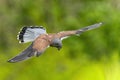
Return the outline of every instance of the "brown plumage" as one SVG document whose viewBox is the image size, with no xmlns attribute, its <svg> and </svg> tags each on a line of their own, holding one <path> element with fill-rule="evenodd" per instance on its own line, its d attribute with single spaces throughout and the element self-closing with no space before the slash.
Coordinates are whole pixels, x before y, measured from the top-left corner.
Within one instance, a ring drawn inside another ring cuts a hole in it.
<svg viewBox="0 0 120 80">
<path fill-rule="evenodd" d="M 32 42 L 32 44 L 22 52 L 20 54 L 13 58 L 7 61 L 12 62 L 16 62 L 24 60 L 30 58 L 30 57 L 36 55 L 34 56 L 38 56 L 44 52 L 47 48 L 47 47 L 51 46 L 52 47 L 56 47 L 59 51 L 62 47 L 62 39 L 68 36 L 74 35 L 76 34 L 80 34 L 86 31 L 94 29 L 100 27 L 102 23 L 99 23 L 85 27 L 81 29 L 68 31 L 62 31 L 58 33 L 48 34 L 46 32 L 44 28 L 42 27 L 26 27 L 22 28 L 22 29 L 19 34 L 18 37 L 18 41 L 19 39 L 21 43 Z"/>
</svg>

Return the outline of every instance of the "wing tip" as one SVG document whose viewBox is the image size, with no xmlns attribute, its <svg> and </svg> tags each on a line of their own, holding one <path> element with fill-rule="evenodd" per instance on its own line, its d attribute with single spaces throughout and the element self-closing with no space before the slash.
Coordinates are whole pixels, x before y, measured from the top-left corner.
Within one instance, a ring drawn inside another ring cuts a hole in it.
<svg viewBox="0 0 120 80">
<path fill-rule="evenodd" d="M 102 22 L 98 22 L 100 23 L 96 23 L 97 27 L 99 27 L 104 23 Z"/>
<path fill-rule="evenodd" d="M 96 28 L 101 27 L 101 25 L 104 23 L 100 22 L 89 26 L 85 28 L 82 28 L 86 30 L 91 30 Z"/>
<path fill-rule="evenodd" d="M 102 22 L 99 23 L 100 25 L 104 23 Z"/>
<path fill-rule="evenodd" d="M 12 63 L 15 63 L 17 61 L 15 61 L 11 59 L 6 62 Z"/>
<path fill-rule="evenodd" d="M 101 26 L 103 23 L 104 22 L 100 22 L 86 27 L 80 28 L 82 29 L 77 30 L 76 34 L 79 34 L 86 31 L 94 29 L 101 27 Z"/>
</svg>

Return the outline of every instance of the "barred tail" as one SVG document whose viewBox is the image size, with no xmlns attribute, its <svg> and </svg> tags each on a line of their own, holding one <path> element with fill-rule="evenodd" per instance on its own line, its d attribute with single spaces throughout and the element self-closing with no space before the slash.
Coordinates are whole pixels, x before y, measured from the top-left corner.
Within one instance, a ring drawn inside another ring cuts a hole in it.
<svg viewBox="0 0 120 80">
<path fill-rule="evenodd" d="M 34 41 L 39 35 L 47 33 L 46 32 L 46 31 L 43 27 L 39 26 L 41 27 L 32 27 L 26 26 L 28 27 L 23 27 L 19 33 L 17 37 L 17 39 L 18 39 L 20 43 L 25 43 Z"/>
</svg>

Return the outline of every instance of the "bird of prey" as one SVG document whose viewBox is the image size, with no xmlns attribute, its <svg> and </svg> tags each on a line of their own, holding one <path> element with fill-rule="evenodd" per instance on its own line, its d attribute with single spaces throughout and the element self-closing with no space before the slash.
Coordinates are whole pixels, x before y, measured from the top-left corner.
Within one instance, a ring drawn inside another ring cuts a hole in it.
<svg viewBox="0 0 120 80">
<path fill-rule="evenodd" d="M 41 55 L 49 46 L 52 47 L 56 47 L 59 51 L 62 47 L 62 40 L 67 37 L 73 35 L 81 34 L 82 33 L 86 31 L 94 29 L 100 27 L 102 23 L 97 23 L 86 27 L 84 27 L 80 29 L 67 31 L 63 31 L 56 33 L 48 33 L 50 34 L 46 33 L 45 27 L 44 29 L 41 25 L 40 27 L 36 26 L 29 26 L 23 27 L 19 33 L 18 37 L 17 39 L 21 42 L 19 43 L 23 43 L 32 42 L 30 46 L 28 47 L 18 55 L 7 61 L 10 62 L 17 62 L 28 59 L 29 58 L 33 56 L 37 56 L 37 57 Z"/>
</svg>

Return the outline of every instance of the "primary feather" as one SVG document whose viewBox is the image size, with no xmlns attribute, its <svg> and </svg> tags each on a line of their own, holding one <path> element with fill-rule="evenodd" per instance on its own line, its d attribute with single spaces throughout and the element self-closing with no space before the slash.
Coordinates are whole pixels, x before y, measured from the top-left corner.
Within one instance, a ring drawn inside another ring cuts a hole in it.
<svg viewBox="0 0 120 80">
<path fill-rule="evenodd" d="M 77 30 L 76 34 L 81 34 L 83 32 L 97 28 L 101 26 L 103 24 L 101 23 L 102 22 L 98 23 L 85 27 L 78 30 Z"/>
<path fill-rule="evenodd" d="M 32 48 L 33 44 L 31 44 L 31 45 L 19 54 L 13 58 L 7 61 L 10 62 L 16 62 L 28 59 L 29 58 L 32 56 L 34 56 L 36 51 Z"/>
</svg>

